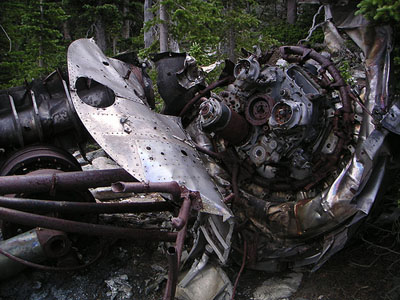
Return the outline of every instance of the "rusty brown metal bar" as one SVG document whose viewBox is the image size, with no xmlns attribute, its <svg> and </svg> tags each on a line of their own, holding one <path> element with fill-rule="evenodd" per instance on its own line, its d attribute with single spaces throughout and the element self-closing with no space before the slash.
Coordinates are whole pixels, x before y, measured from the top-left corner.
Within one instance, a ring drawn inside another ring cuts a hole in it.
<svg viewBox="0 0 400 300">
<path fill-rule="evenodd" d="M 184 198 L 178 217 L 179 219 L 183 220 L 184 224 L 183 228 L 178 232 L 176 240 L 176 247 L 175 245 L 176 250 L 178 265 L 178 269 L 179 269 L 181 258 L 184 242 L 186 236 L 187 230 L 187 225 L 191 208 L 191 200 L 192 194 L 189 192 Z"/>
<path fill-rule="evenodd" d="M 167 252 L 167 256 L 169 263 L 169 270 L 167 284 L 163 300 L 173 300 L 175 296 L 176 287 L 177 281 L 177 274 L 180 267 L 182 251 L 187 231 L 187 225 L 193 201 L 200 197 L 199 193 L 192 192 L 186 189 L 187 188 L 182 188 L 181 197 L 184 199 L 177 218 L 175 219 L 179 219 L 183 225 L 183 226 L 179 231 L 176 238 L 175 247 L 170 247 Z"/>
<path fill-rule="evenodd" d="M 105 236 L 109 237 L 158 241 L 174 242 L 177 237 L 177 233 L 154 230 L 148 230 L 116 227 L 112 226 L 87 223 L 61 219 L 33 214 L 5 208 L 0 208 L 0 218 L 1 220 L 22 225 L 34 227 L 41 227 L 75 233 L 94 236 Z"/>
<path fill-rule="evenodd" d="M 175 202 L 180 202 L 181 194 L 181 189 L 179 185 L 175 180 L 171 182 L 150 182 L 146 183 L 132 182 L 118 182 L 111 185 L 113 191 L 117 193 L 125 192 L 144 193 L 158 192 L 171 194 Z"/>
<path fill-rule="evenodd" d="M 49 212 L 68 213 L 136 213 L 160 211 L 169 211 L 173 210 L 173 206 L 167 202 L 154 201 L 150 202 L 135 202 L 113 203 L 96 203 L 78 202 L 56 201 L 41 200 L 22 198 L 4 197 L 0 196 L 0 207 L 2 207 L 19 210 L 31 212 L 45 213 Z"/>
<path fill-rule="evenodd" d="M 72 172 L 63 172 L 52 174 L 21 175 L 5 176 L 0 177 L 0 194 L 7 194 L 29 192 L 48 192 L 56 189 L 59 190 L 83 190 L 96 187 L 109 186 L 114 182 L 119 181 L 137 181 L 136 179 L 123 169 L 109 169 L 105 170 L 80 171 Z"/>
<path fill-rule="evenodd" d="M 77 212 L 94 213 L 106 212 L 110 213 L 123 212 L 138 212 L 158 209 L 159 210 L 170 210 L 171 204 L 167 202 L 135 203 L 99 203 L 63 202 L 29 199 L 5 197 L 0 197 L 0 215 L 0 219 L 9 222 L 27 226 L 48 228 L 87 235 L 101 236 L 158 241 L 175 242 L 175 247 L 170 247 L 167 252 L 167 256 L 169 264 L 169 272 L 166 290 L 165 289 L 164 300 L 174 300 L 178 275 L 184 243 L 187 232 L 187 226 L 193 203 L 201 198 L 199 193 L 190 191 L 183 187 L 181 188 L 177 182 L 155 183 L 139 183 L 119 182 L 111 186 L 114 192 L 141 192 L 145 193 L 152 192 L 161 192 L 170 193 L 176 201 L 182 203 L 178 216 L 174 220 L 173 224 L 179 232 L 170 232 L 155 230 L 149 230 L 125 228 L 80 222 L 33 214 L 3 207 L 6 206 L 21 209 L 35 210 L 42 212 L 64 212 L 73 213 Z"/>
<path fill-rule="evenodd" d="M 178 262 L 177 255 L 175 247 L 169 247 L 167 250 L 167 256 L 169 268 L 168 274 L 168 278 L 166 288 L 164 294 L 163 300 L 173 300 L 175 295 L 178 276 Z"/>
</svg>

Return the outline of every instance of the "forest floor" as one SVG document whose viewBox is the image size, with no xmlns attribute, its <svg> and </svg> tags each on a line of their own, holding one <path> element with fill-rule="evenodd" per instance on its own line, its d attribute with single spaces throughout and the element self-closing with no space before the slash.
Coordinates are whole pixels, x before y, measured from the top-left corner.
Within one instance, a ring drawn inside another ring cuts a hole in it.
<svg viewBox="0 0 400 300">
<path fill-rule="evenodd" d="M 375 300 L 379 299 L 394 300 L 400 300 L 400 255 L 383 249 L 378 249 L 362 241 L 357 241 L 343 250 L 334 255 L 331 259 L 318 270 L 312 273 L 304 271 L 302 281 L 298 289 L 289 299 L 292 300 Z M 246 271 L 242 276 L 238 290 L 239 295 L 234 299 L 251 299 L 253 292 L 261 282 L 265 281 L 268 275 L 262 273 L 251 271 Z M 283 278 L 287 274 L 281 274 Z"/>
</svg>

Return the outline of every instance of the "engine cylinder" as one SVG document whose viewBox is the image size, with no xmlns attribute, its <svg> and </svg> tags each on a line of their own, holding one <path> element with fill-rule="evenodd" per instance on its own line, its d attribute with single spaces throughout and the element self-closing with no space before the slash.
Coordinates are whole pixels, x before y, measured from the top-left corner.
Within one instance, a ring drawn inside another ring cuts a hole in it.
<svg viewBox="0 0 400 300">
<path fill-rule="evenodd" d="M 200 107 L 200 123 L 204 131 L 209 132 L 214 132 L 235 146 L 243 144 L 246 140 L 249 134 L 250 129 L 248 124 L 244 117 L 233 111 L 229 107 L 215 99 L 211 98 L 202 103 Z"/>
</svg>

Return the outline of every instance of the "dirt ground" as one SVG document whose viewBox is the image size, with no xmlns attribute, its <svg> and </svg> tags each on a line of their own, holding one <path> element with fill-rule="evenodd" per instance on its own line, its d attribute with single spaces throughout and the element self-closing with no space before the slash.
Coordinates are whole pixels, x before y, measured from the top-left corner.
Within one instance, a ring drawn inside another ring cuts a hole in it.
<svg viewBox="0 0 400 300">
<path fill-rule="evenodd" d="M 375 300 L 379 299 L 396 300 L 400 299 L 400 255 L 392 253 L 377 253 L 377 251 L 364 242 L 357 242 L 333 256 L 327 263 L 314 273 L 307 272 L 303 272 L 303 278 L 299 288 L 289 299 L 292 300 Z M 257 282 L 262 282 L 266 279 L 268 275 L 258 272 L 250 271 L 245 271 L 241 278 L 236 299 L 248 300 L 254 289 L 258 286 Z M 282 277 L 286 274 L 280 274 Z"/>
</svg>

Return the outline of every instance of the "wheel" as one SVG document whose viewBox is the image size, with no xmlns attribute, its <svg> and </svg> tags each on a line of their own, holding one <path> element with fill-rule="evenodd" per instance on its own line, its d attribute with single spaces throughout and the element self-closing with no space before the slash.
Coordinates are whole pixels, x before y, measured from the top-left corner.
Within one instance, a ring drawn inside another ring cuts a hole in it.
<svg viewBox="0 0 400 300">
<path fill-rule="evenodd" d="M 80 165 L 71 154 L 64 150 L 53 146 L 43 145 L 36 145 L 23 148 L 14 153 L 5 161 L 0 170 L 0 176 L 35 174 L 52 174 L 62 172 L 81 171 Z M 84 191 L 55 191 L 55 193 L 20 193 L 7 196 L 22 198 L 27 198 L 54 201 L 68 201 L 95 202 L 94 198 L 88 190 Z M 7 222 L 2 222 L 0 226 L 4 240 L 31 229 L 20 225 Z M 49 216 L 66 218 L 72 220 L 82 220 L 84 219 L 93 221 L 93 216 L 77 215 L 60 215 L 52 212 Z"/>
</svg>

